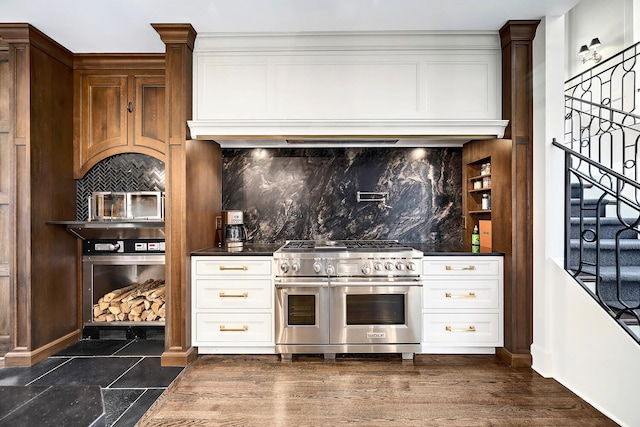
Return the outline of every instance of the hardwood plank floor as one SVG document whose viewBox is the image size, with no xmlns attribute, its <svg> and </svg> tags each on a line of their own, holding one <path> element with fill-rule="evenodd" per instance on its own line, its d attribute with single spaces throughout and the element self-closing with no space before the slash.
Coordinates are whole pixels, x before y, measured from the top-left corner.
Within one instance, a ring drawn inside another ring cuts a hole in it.
<svg viewBox="0 0 640 427">
<path fill-rule="evenodd" d="M 338 425 L 361 426 L 616 426 L 613 422 L 554 380 L 544 378 L 530 369 L 511 369 L 493 356 L 419 355 L 413 361 L 402 361 L 399 355 L 371 356 L 338 356 L 335 363 L 325 362 L 321 356 L 294 356 L 292 362 L 280 362 L 279 356 L 228 356 L 206 355 L 200 357 L 186 369 L 143 417 L 136 426 L 321 426 Z"/>
</svg>

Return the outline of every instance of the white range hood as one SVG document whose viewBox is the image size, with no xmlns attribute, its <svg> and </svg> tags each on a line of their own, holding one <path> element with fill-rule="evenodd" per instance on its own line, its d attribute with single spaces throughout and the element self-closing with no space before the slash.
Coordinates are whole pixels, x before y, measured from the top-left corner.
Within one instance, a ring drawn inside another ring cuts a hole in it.
<svg viewBox="0 0 640 427">
<path fill-rule="evenodd" d="M 192 139 L 214 140 L 225 147 L 436 146 L 459 146 L 471 140 L 503 137 L 508 121 L 501 120 L 501 50 L 498 32 L 378 32 L 370 33 L 224 34 L 198 34 L 194 51 L 194 83 L 193 120 L 188 122 Z"/>
<path fill-rule="evenodd" d="M 498 138 L 502 138 L 508 121 L 504 120 L 381 120 L 370 121 L 358 120 L 324 121 L 316 120 L 258 121 L 240 120 L 238 121 L 225 121 L 189 122 L 193 139 L 215 140 L 222 148 L 279 147 L 292 147 L 373 146 L 393 146 L 416 147 L 436 146 L 443 147 L 460 146 L 471 140 Z"/>
</svg>

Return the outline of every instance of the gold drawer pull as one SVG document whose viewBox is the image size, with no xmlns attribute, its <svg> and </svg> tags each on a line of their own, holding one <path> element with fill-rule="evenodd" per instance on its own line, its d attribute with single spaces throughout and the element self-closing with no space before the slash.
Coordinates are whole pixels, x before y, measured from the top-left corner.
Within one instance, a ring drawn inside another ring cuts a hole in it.
<svg viewBox="0 0 640 427">
<path fill-rule="evenodd" d="M 471 265 L 466 267 L 455 267 L 450 265 L 446 265 L 446 270 L 449 271 L 455 270 L 456 271 L 471 271 L 476 270 L 476 269 L 475 265 Z"/>
<path fill-rule="evenodd" d="M 247 298 L 248 296 L 248 292 L 244 292 L 241 294 L 227 294 L 224 292 L 220 292 L 219 295 L 220 298 Z"/>
<path fill-rule="evenodd" d="M 475 326 L 472 325 L 468 327 L 470 328 L 464 329 L 465 328 L 455 329 L 450 326 L 447 326 L 445 327 L 446 331 L 451 332 L 476 332 L 476 330 Z"/>
<path fill-rule="evenodd" d="M 245 271 L 249 270 L 248 269 L 248 266 L 234 267 L 225 267 L 224 265 L 220 265 L 219 269 L 223 271 L 226 270 Z"/>
<path fill-rule="evenodd" d="M 241 328 L 226 328 L 225 325 L 220 325 L 220 326 L 219 330 L 222 332 L 241 332 L 248 331 L 249 328 L 248 325 L 243 325 L 243 327 Z"/>
<path fill-rule="evenodd" d="M 452 293 L 450 292 L 446 292 L 445 295 L 446 298 L 476 298 L 476 294 L 473 292 L 469 292 L 468 294 L 464 295 L 452 295 Z"/>
</svg>

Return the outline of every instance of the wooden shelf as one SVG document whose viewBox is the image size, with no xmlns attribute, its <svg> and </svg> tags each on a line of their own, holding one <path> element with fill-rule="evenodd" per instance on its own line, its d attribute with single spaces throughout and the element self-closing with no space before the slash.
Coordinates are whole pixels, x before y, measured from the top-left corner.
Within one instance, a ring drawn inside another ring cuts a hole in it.
<svg viewBox="0 0 640 427">
<path fill-rule="evenodd" d="M 478 189 L 473 189 L 469 190 L 469 193 L 486 193 L 491 192 L 491 187 L 486 187 Z"/>
<path fill-rule="evenodd" d="M 487 177 L 491 177 L 491 174 L 486 174 L 482 175 L 479 175 L 471 177 L 468 180 L 472 182 L 482 180 L 482 179 Z"/>
<path fill-rule="evenodd" d="M 469 211 L 469 214 L 474 215 L 487 214 L 491 214 L 492 211 L 490 209 L 488 210 L 479 210 Z"/>
</svg>

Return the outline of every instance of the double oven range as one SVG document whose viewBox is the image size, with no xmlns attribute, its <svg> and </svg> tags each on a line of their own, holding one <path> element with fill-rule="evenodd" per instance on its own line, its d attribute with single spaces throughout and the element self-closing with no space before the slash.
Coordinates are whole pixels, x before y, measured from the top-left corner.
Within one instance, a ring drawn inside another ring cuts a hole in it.
<svg viewBox="0 0 640 427">
<path fill-rule="evenodd" d="M 336 353 L 402 353 L 404 359 L 412 359 L 415 352 L 420 351 L 421 321 L 421 252 L 392 240 L 370 240 L 320 241 L 296 240 L 288 242 L 275 252 L 276 323 L 275 328 L 276 350 L 285 359 L 290 359 L 294 353 L 323 353 L 326 359 L 334 359 Z"/>
</svg>

